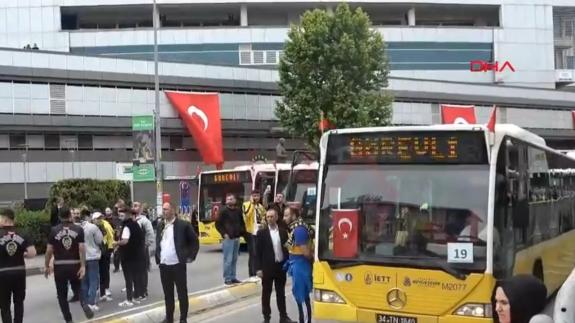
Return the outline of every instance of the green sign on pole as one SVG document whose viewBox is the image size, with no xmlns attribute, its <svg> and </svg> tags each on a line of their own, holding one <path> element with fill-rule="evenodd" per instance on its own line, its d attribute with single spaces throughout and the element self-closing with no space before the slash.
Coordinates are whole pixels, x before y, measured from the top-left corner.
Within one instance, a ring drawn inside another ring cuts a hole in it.
<svg viewBox="0 0 575 323">
<path fill-rule="evenodd" d="M 147 131 L 154 130 L 154 117 L 152 116 L 133 116 L 132 121 L 132 127 L 133 131 Z"/>
<path fill-rule="evenodd" d="M 134 137 L 134 145 L 133 150 L 134 152 L 132 173 L 134 182 L 144 182 L 155 181 L 155 162 L 154 157 L 155 155 L 153 134 L 154 128 L 154 116 L 133 116 L 132 121 L 132 126 Z"/>
<path fill-rule="evenodd" d="M 143 182 L 154 181 L 155 179 L 155 169 L 154 164 L 142 164 L 140 165 L 135 165 L 132 167 L 133 175 L 133 181 L 136 182 Z"/>
</svg>

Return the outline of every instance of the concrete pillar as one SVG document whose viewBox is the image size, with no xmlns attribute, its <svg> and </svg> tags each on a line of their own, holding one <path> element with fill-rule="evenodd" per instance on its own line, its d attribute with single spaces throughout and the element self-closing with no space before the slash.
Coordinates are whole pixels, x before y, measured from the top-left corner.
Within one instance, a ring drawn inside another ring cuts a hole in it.
<svg viewBox="0 0 575 323">
<path fill-rule="evenodd" d="M 415 26 L 416 24 L 416 20 L 415 9 L 413 6 L 408 12 L 408 25 L 411 26 Z"/>
<path fill-rule="evenodd" d="M 248 13 L 247 4 L 242 4 L 241 6 L 240 19 L 240 23 L 242 27 L 248 26 Z"/>
</svg>

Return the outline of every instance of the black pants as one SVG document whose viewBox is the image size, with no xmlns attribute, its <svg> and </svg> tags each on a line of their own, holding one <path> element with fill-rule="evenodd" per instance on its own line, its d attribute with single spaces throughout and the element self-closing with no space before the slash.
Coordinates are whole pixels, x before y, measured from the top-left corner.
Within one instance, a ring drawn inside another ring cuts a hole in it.
<svg viewBox="0 0 575 323">
<path fill-rule="evenodd" d="M 25 272 L 15 274 L 11 274 L 0 276 L 0 310 L 3 323 L 23 323 L 24 302 L 26 291 L 26 276 Z M 12 321 L 11 306 L 13 300 L 14 306 L 14 318 Z"/>
<path fill-rule="evenodd" d="M 180 310 L 180 320 L 183 321 L 187 318 L 189 305 L 188 300 L 186 265 L 181 263 L 176 265 L 159 265 L 160 270 L 161 280 L 165 298 L 166 318 L 168 323 L 173 322 L 175 304 L 174 297 L 174 284 L 177 290 Z"/>
<path fill-rule="evenodd" d="M 114 271 L 118 271 L 120 268 L 120 262 L 121 258 L 120 253 L 117 249 L 116 251 L 114 251 L 113 255 Z"/>
<path fill-rule="evenodd" d="M 109 289 L 110 283 L 110 267 L 111 255 L 112 251 L 107 249 L 105 253 L 104 251 L 99 261 L 100 285 L 100 296 L 105 296 L 106 289 Z"/>
<path fill-rule="evenodd" d="M 139 298 L 142 294 L 142 289 L 140 276 L 141 276 L 138 272 L 142 270 L 142 263 L 143 262 L 129 259 L 122 259 L 121 263 L 126 285 L 126 297 L 128 301 L 132 301 L 135 298 Z"/>
<path fill-rule="evenodd" d="M 262 304 L 262 313 L 265 319 L 270 319 L 271 313 L 270 301 L 273 285 L 275 285 L 276 298 L 278 310 L 281 318 L 287 317 L 285 292 L 286 278 L 286 273 L 283 271 L 282 264 L 275 263 L 270 269 L 263 272 L 262 285 L 262 296 L 261 300 Z"/>
<path fill-rule="evenodd" d="M 147 298 L 148 292 L 148 274 L 151 266 L 149 253 L 149 249 L 147 248 L 146 247 L 145 254 L 145 261 L 144 266 L 145 270 L 141 270 L 140 273 L 140 283 L 142 287 L 142 295 L 138 295 L 141 296 L 146 296 Z"/>
<path fill-rule="evenodd" d="M 244 238 L 246 241 L 249 255 L 248 266 L 249 277 L 251 277 L 256 276 L 255 261 L 257 255 L 256 254 L 256 241 L 255 236 L 249 233 L 247 233 Z"/>
<path fill-rule="evenodd" d="M 65 321 L 72 321 L 72 314 L 71 316 L 68 300 L 68 285 L 69 283 L 74 294 L 79 296 L 80 300 L 80 304 L 84 304 L 83 294 L 80 291 L 81 282 L 78 277 L 79 265 L 63 265 L 61 266 L 55 266 L 54 271 L 54 277 L 56 286 L 58 302 L 63 316 L 64 316 Z"/>
</svg>

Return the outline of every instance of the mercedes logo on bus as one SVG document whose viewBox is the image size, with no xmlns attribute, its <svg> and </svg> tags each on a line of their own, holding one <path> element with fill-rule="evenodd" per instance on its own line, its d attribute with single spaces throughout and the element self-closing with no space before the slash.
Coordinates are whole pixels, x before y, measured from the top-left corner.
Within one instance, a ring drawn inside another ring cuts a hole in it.
<svg viewBox="0 0 575 323">
<path fill-rule="evenodd" d="M 390 306 L 395 309 L 399 309 L 403 308 L 406 304 L 407 300 L 407 296 L 404 292 L 397 288 L 395 288 L 390 290 L 387 294 L 387 301 Z"/>
</svg>

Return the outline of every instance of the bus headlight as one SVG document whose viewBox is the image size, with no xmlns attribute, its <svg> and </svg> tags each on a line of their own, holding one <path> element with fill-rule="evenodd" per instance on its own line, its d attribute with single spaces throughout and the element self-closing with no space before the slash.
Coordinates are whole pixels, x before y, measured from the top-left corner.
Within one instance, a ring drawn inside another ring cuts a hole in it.
<svg viewBox="0 0 575 323">
<path fill-rule="evenodd" d="M 493 305 L 489 304 L 469 303 L 463 305 L 454 312 L 454 315 L 464 316 L 479 317 L 492 318 L 492 306 Z"/>
<path fill-rule="evenodd" d="M 314 297 L 315 301 L 326 303 L 332 303 L 345 304 L 345 301 L 336 292 L 332 291 L 323 290 L 319 289 L 315 289 L 314 292 Z"/>
</svg>

